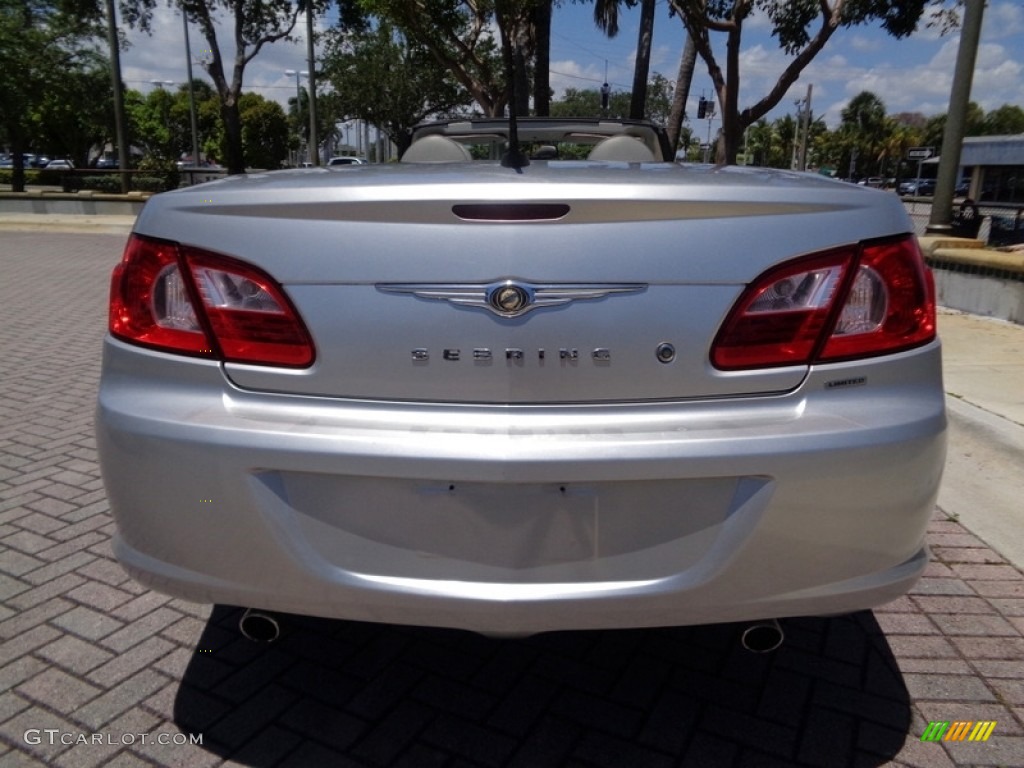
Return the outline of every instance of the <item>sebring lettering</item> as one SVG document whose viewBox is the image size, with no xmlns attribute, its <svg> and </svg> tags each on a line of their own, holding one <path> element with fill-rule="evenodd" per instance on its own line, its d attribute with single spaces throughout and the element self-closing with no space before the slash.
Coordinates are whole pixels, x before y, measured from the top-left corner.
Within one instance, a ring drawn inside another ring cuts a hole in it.
<svg viewBox="0 0 1024 768">
<path fill-rule="evenodd" d="M 576 348 L 561 348 L 551 352 L 543 348 L 528 350 L 521 348 L 506 348 L 502 350 L 492 350 L 488 348 L 473 348 L 464 355 L 461 348 L 445 348 L 440 351 L 440 356 L 444 361 L 453 362 L 468 360 L 478 363 L 489 364 L 503 357 L 508 363 L 522 364 L 531 359 L 544 363 L 550 357 L 555 357 L 562 362 L 577 363 L 586 357 Z M 595 363 L 606 364 L 611 362 L 611 351 L 606 348 L 595 348 L 590 353 L 590 357 Z M 425 363 L 431 360 L 431 351 L 426 348 L 416 348 L 411 351 L 411 358 L 414 363 Z"/>
</svg>

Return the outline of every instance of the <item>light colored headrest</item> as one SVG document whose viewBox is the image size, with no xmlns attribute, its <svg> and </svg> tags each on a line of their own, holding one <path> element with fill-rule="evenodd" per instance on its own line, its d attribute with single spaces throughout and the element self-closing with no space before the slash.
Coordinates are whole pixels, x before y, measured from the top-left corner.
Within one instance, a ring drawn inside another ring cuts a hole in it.
<svg viewBox="0 0 1024 768">
<path fill-rule="evenodd" d="M 427 135 L 416 140 L 406 151 L 400 161 L 410 163 L 455 162 L 467 162 L 473 160 L 468 148 L 447 137 L 439 135 Z"/>
<path fill-rule="evenodd" d="M 587 159 L 601 161 L 636 162 L 654 162 L 655 158 L 650 149 L 638 139 L 624 135 L 609 137 L 596 144 L 589 154 Z"/>
</svg>

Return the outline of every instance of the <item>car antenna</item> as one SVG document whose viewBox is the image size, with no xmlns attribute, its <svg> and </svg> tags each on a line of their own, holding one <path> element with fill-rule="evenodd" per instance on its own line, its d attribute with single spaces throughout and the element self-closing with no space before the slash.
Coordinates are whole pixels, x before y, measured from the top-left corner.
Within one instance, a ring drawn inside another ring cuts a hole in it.
<svg viewBox="0 0 1024 768">
<path fill-rule="evenodd" d="M 500 13 L 498 19 L 502 37 L 502 44 L 506 68 L 509 117 L 509 145 L 500 162 L 501 166 L 519 170 L 529 165 L 531 160 L 521 151 L 518 135 L 516 106 L 517 102 L 515 61 L 518 50 L 518 36 L 515 47 L 511 43 Z"/>
</svg>

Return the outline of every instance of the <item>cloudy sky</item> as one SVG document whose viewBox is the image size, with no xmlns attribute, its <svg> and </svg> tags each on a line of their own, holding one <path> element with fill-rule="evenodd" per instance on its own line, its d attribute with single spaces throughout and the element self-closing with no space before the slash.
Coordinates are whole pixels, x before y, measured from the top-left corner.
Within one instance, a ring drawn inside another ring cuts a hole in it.
<svg viewBox="0 0 1024 768">
<path fill-rule="evenodd" d="M 946 112 L 959 39 L 958 33 L 943 35 L 923 27 L 907 39 L 895 41 L 877 27 L 866 26 L 838 31 L 770 116 L 774 118 L 797 111 L 793 101 L 805 97 L 808 84 L 813 84 L 813 112 L 834 127 L 846 102 L 864 90 L 880 96 L 890 114 L 916 111 L 928 115 Z M 640 9 L 626 9 L 621 16 L 619 36 L 609 41 L 592 23 L 592 5 L 567 2 L 556 10 L 552 35 L 552 86 L 558 94 L 568 87 L 598 88 L 606 76 L 615 90 L 630 90 Z M 1008 103 L 1024 107 L 1024 3 L 1019 0 L 990 0 L 986 9 L 971 98 L 987 111 Z M 185 50 L 181 15 L 159 5 L 151 37 L 130 32 L 131 48 L 121 56 L 125 85 L 145 93 L 154 88 L 153 80 L 181 83 L 186 80 Z M 246 69 L 244 87 L 285 104 L 295 93 L 296 80 L 284 70 L 305 70 L 305 22 L 300 20 L 295 43 L 281 42 L 265 47 Z M 787 63 L 765 25 L 755 18 L 745 25 L 741 70 L 741 107 L 763 96 Z M 665 0 L 659 0 L 651 69 L 674 81 L 684 40 L 683 27 L 678 19 L 669 17 Z M 703 94 L 711 96 L 711 81 L 699 59 L 688 111 L 695 116 L 697 99 Z M 200 59 L 206 44 L 195 27 L 190 29 L 193 60 Z M 197 66 L 196 77 L 206 76 Z"/>
</svg>

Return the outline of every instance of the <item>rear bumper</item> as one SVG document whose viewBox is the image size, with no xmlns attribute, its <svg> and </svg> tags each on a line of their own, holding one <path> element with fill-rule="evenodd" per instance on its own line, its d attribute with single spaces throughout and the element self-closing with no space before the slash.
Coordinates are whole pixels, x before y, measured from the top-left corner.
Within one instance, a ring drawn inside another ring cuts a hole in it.
<svg viewBox="0 0 1024 768">
<path fill-rule="evenodd" d="M 465 407 L 357 402 L 241 392 L 228 386 L 217 364 L 180 360 L 108 340 L 97 415 L 97 437 L 104 477 L 118 529 L 115 552 L 131 574 L 149 587 L 190 599 L 341 618 L 509 632 L 705 623 L 852 611 L 886 602 L 908 590 L 928 562 L 923 535 L 934 506 L 945 453 L 945 416 L 938 343 L 875 363 L 837 365 L 812 372 L 798 390 L 785 396 L 701 402 L 574 407 Z M 828 382 L 863 379 L 863 387 L 827 387 Z"/>
</svg>

